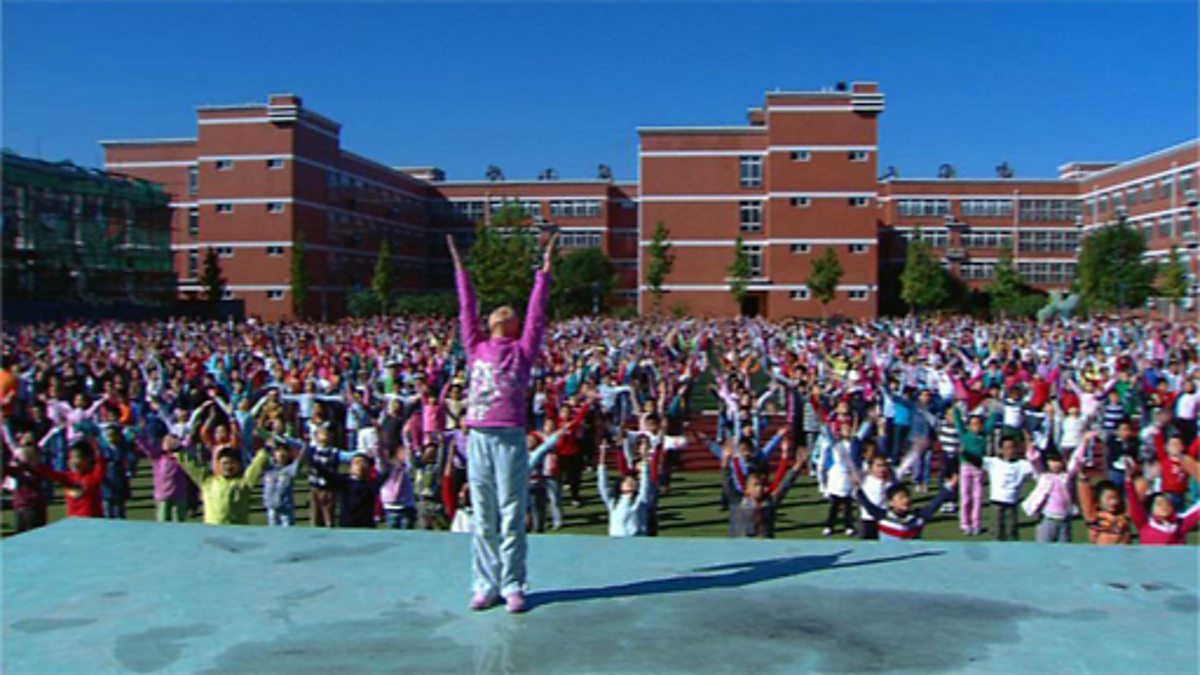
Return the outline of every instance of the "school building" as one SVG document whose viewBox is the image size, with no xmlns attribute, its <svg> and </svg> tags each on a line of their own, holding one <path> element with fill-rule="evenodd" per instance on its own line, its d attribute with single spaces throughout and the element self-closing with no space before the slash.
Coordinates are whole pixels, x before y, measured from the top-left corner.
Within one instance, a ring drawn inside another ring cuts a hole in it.
<svg viewBox="0 0 1200 675">
<path fill-rule="evenodd" d="M 649 311 L 646 275 L 649 243 L 659 222 L 668 229 L 675 263 L 664 284 L 663 310 L 678 306 L 695 315 L 761 314 L 773 318 L 831 315 L 868 318 L 894 308 L 906 243 L 917 233 L 929 240 L 948 268 L 973 287 L 987 285 L 1001 248 L 1009 248 L 1024 279 L 1042 289 L 1066 288 L 1072 279 L 1080 236 L 1124 214 L 1146 233 L 1152 255 L 1164 255 L 1173 243 L 1184 253 L 1191 271 L 1198 272 L 1196 175 L 1200 145 L 1194 140 L 1124 162 L 1069 162 L 1052 179 L 1013 178 L 1001 168 L 996 178 L 902 178 L 880 174 L 878 122 L 886 97 L 876 83 L 854 82 L 815 91 L 768 91 L 761 106 L 749 109 L 745 126 L 639 127 L 638 182 L 621 182 L 602 170 L 596 178 L 507 180 L 495 171 L 486 180 L 450 181 L 437 166 L 391 166 L 341 148 L 340 124 L 309 109 L 293 94 L 271 95 L 265 103 L 198 107 L 195 137 L 104 140 L 105 169 L 163 184 L 172 196 L 172 249 L 181 295 L 198 294 L 202 258 L 209 247 L 220 255 L 229 299 L 243 299 L 248 314 L 274 320 L 293 316 L 290 277 L 298 240 L 311 283 L 305 312 L 313 317 L 334 318 L 345 314 L 349 295 L 368 286 L 382 240 L 389 240 L 400 292 L 428 292 L 452 287 L 443 235 L 453 233 L 466 240 L 506 201 L 520 204 L 532 225 L 557 227 L 564 248 L 600 247 L 618 270 L 617 298 Z M 805 286 L 811 263 L 832 247 L 846 270 L 832 302 L 824 309 Z M 728 272 L 740 236 L 752 268 L 745 302 L 735 307 Z"/>
</svg>

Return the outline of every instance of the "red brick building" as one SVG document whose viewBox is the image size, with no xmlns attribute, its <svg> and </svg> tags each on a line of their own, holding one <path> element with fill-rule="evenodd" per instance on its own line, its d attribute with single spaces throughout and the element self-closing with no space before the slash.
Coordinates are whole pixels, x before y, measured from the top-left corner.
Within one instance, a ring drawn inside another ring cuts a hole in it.
<svg viewBox="0 0 1200 675">
<path fill-rule="evenodd" d="M 683 304 L 694 315 L 727 315 L 740 311 L 772 317 L 821 315 L 821 308 L 805 285 L 811 261 L 831 247 L 836 250 L 846 271 L 828 312 L 855 317 L 874 316 L 878 310 L 877 120 L 885 101 L 876 84 L 856 83 L 829 91 L 767 93 L 764 107 L 751 109 L 747 126 L 719 127 L 640 127 L 640 146 L 642 269 L 648 264 L 646 249 L 659 221 L 669 230 L 676 263 L 664 285 L 664 309 Z M 735 307 L 729 288 L 728 270 L 740 235 L 749 253 L 752 271 L 748 298 L 743 307 Z M 642 310 L 647 308 L 644 273 Z"/>
<path fill-rule="evenodd" d="M 506 201 L 520 202 L 534 222 L 557 225 L 565 248 L 600 246 L 619 270 L 618 296 L 648 311 L 647 248 L 659 221 L 668 228 L 676 265 L 664 284 L 664 309 L 680 306 L 695 315 L 727 315 L 740 311 L 773 317 L 820 316 L 824 310 L 805 285 L 814 258 L 833 248 L 846 271 L 827 313 L 869 318 L 894 307 L 906 242 L 918 228 L 944 258 L 946 266 L 974 288 L 988 284 L 1001 249 L 1009 248 L 1025 280 L 1045 290 L 1070 286 L 1080 237 L 1123 213 L 1146 233 L 1152 254 L 1158 257 L 1177 244 L 1198 273 L 1196 173 L 1200 146 L 1195 140 L 1125 162 L 1070 162 L 1053 179 L 878 178 L 878 120 L 885 98 L 874 83 L 854 83 L 825 90 L 768 92 L 762 107 L 749 109 L 747 125 L 716 127 L 639 127 L 639 183 L 601 179 L 448 181 L 437 167 L 389 167 L 341 148 L 339 124 L 305 108 L 297 95 L 272 95 L 267 103 L 199 107 L 195 138 L 103 141 L 107 169 L 162 183 L 173 196 L 173 250 L 182 294 L 198 294 L 203 255 L 210 246 L 220 255 L 229 297 L 244 300 L 248 313 L 272 320 L 292 315 L 291 264 L 296 242 L 303 236 L 311 285 L 305 312 L 328 319 L 345 314 L 348 296 L 368 286 L 381 241 L 389 239 L 402 293 L 449 289 L 451 277 L 442 239 L 446 232 L 467 234 Z M 728 273 L 738 236 L 745 242 L 753 273 L 745 306 L 734 307 Z"/>
</svg>

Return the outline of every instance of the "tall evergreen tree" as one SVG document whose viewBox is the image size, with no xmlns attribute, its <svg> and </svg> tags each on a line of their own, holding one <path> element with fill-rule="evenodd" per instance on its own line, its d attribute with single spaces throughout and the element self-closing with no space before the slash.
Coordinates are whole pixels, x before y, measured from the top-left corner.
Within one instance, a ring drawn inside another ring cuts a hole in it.
<svg viewBox="0 0 1200 675">
<path fill-rule="evenodd" d="M 307 262 L 306 245 L 306 240 L 302 232 L 297 232 L 292 251 L 290 275 L 290 284 L 292 300 L 292 307 L 294 315 L 299 318 L 304 318 L 307 313 L 307 305 L 311 283 Z"/>
<path fill-rule="evenodd" d="M 223 277 L 219 258 L 214 248 L 208 247 L 205 255 L 200 283 L 205 290 L 205 298 L 208 303 L 213 304 L 220 302 L 224 294 L 226 283 Z"/>
<path fill-rule="evenodd" d="M 744 244 L 743 238 L 739 235 L 735 241 L 734 258 L 727 270 L 730 278 L 730 290 L 739 313 L 748 292 L 749 280 L 752 274 L 749 255 Z"/>
<path fill-rule="evenodd" d="M 482 310 L 486 312 L 503 305 L 508 305 L 520 312 L 526 303 L 533 284 L 534 272 L 540 262 L 535 231 L 528 224 L 528 217 L 518 204 L 505 204 L 493 214 L 490 225 L 481 225 L 467 258 L 466 266 L 471 275 Z"/>
<path fill-rule="evenodd" d="M 662 298 L 664 294 L 663 286 L 673 267 L 674 261 L 674 256 L 671 251 L 672 246 L 669 241 L 670 233 L 662 220 L 656 222 L 653 237 L 647 250 L 647 260 L 646 281 L 650 293 L 654 300 L 654 311 L 656 315 L 661 313 Z"/>
<path fill-rule="evenodd" d="M 988 291 L 991 297 L 991 306 L 994 311 L 1006 316 L 1017 312 L 1019 304 L 1024 294 L 1024 285 L 1014 264 L 1010 250 L 1006 248 L 1001 250 L 997 263 L 994 269 L 994 279 L 988 287 Z"/>
<path fill-rule="evenodd" d="M 923 239 L 919 229 L 914 232 L 912 240 L 908 247 L 906 263 L 901 275 L 901 299 L 917 311 L 940 308 L 950 299 L 950 290 L 946 271 L 941 266 L 931 250 L 930 244 Z"/>
<path fill-rule="evenodd" d="M 805 283 L 812 294 L 821 304 L 823 317 L 827 315 L 827 305 L 834 299 L 837 287 L 845 272 L 833 247 L 827 247 L 822 256 L 811 261 L 811 271 Z"/>
<path fill-rule="evenodd" d="M 1095 231 L 1084 239 L 1077 266 L 1077 285 L 1083 304 L 1088 311 L 1117 310 L 1142 306 L 1152 294 L 1154 281 L 1157 275 L 1157 264 L 1144 258 L 1145 240 L 1139 231 L 1128 224 L 1123 216 L 1114 223 Z"/>
</svg>

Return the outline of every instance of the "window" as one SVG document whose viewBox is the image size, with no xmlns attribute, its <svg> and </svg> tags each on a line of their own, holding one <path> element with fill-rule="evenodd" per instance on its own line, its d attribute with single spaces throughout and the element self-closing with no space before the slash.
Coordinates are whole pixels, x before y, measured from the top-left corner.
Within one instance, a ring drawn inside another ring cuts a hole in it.
<svg viewBox="0 0 1200 675">
<path fill-rule="evenodd" d="M 279 301 L 283 300 L 284 295 L 284 291 L 280 290 L 268 290 L 267 293 L 267 299 L 275 301 Z"/>
<path fill-rule="evenodd" d="M 762 201 L 744 201 L 740 203 L 740 230 L 743 232 L 761 232 L 763 221 Z"/>
<path fill-rule="evenodd" d="M 188 236 L 195 237 L 199 236 L 199 208 L 188 208 Z"/>
<path fill-rule="evenodd" d="M 199 267 L 200 263 L 199 252 L 197 249 L 193 249 L 188 252 L 187 267 L 187 278 L 192 279 L 198 278 L 199 274 Z"/>
<path fill-rule="evenodd" d="M 601 241 L 601 234 L 598 232 L 563 232 L 560 236 L 559 245 L 563 248 L 596 248 L 600 247 Z"/>
<path fill-rule="evenodd" d="M 1081 206 L 1079 200 L 1045 199 L 1020 199 L 1020 221 L 1073 221 L 1075 217 L 1081 215 Z M 1136 190 L 1130 193 L 1136 195 Z"/>
<path fill-rule="evenodd" d="M 1062 230 L 1021 231 L 1018 236 L 1018 247 L 1021 252 L 1074 252 L 1078 246 L 1078 230 Z"/>
<path fill-rule="evenodd" d="M 552 217 L 599 217 L 601 210 L 601 200 L 551 200 L 550 205 L 550 212 Z M 541 216 L 541 209 L 540 202 L 526 202 L 522 204 L 531 215 Z M 535 207 L 537 211 L 532 211 Z"/>
<path fill-rule="evenodd" d="M 1138 204 L 1138 190 L 1135 188 L 1130 188 L 1126 191 L 1127 197 L 1127 202 L 1129 206 L 1133 206 Z"/>
<path fill-rule="evenodd" d="M 864 197 L 852 197 L 848 198 L 848 202 L 851 207 L 861 208 L 867 206 L 870 198 Z"/>
<path fill-rule="evenodd" d="M 1012 237 L 1011 232 L 1004 230 L 992 230 L 983 229 L 967 231 L 961 234 L 962 247 L 970 249 L 996 249 L 1012 247 Z"/>
<path fill-rule="evenodd" d="M 613 233 L 614 238 L 618 240 L 637 240 L 639 236 L 638 230 L 614 230 Z"/>
<path fill-rule="evenodd" d="M 791 291 L 790 296 L 792 300 L 799 301 L 805 301 L 809 300 L 810 296 L 809 289 L 805 288 Z"/>
<path fill-rule="evenodd" d="M 749 261 L 750 271 L 751 277 L 756 278 L 763 276 L 763 248 L 760 246 L 746 246 L 745 248 Z"/>
<path fill-rule="evenodd" d="M 478 221 L 484 219 L 485 207 L 484 201 L 464 201 L 462 202 L 454 202 L 454 208 L 464 217 L 469 219 Z"/>
<path fill-rule="evenodd" d="M 267 206 L 268 213 L 277 214 L 284 212 L 284 202 L 270 202 Z"/>
<path fill-rule="evenodd" d="M 943 216 L 950 214 L 950 201 L 946 199 L 902 199 L 898 201 L 898 210 L 900 216 Z"/>
<path fill-rule="evenodd" d="M 1186 195 L 1187 192 L 1193 189 L 1194 179 L 1194 170 L 1192 171 L 1185 171 L 1180 174 L 1180 182 L 1179 189 L 1182 195 Z"/>
<path fill-rule="evenodd" d="M 949 244 L 949 235 L 947 230 L 943 229 L 920 229 L 920 239 L 928 244 L 933 248 L 947 248 Z M 912 231 L 906 232 L 902 235 L 907 242 L 911 242 L 915 237 L 917 231 Z"/>
<path fill-rule="evenodd" d="M 791 152 L 791 160 L 801 162 L 806 162 L 810 161 L 811 157 L 811 152 L 807 150 L 800 150 Z"/>
<path fill-rule="evenodd" d="M 989 280 L 994 278 L 995 268 L 995 263 L 969 262 L 964 262 L 959 264 L 959 275 L 962 280 Z"/>
<path fill-rule="evenodd" d="M 864 290 L 852 290 L 848 292 L 848 296 L 850 300 L 855 301 L 863 301 L 867 300 L 868 292 Z"/>
<path fill-rule="evenodd" d="M 807 243 L 795 243 L 790 246 L 792 254 L 805 254 L 810 253 L 811 249 L 811 245 Z"/>
<path fill-rule="evenodd" d="M 232 246 L 217 246 L 215 248 L 216 252 L 220 257 L 225 258 L 231 258 L 234 254 L 234 250 Z"/>
<path fill-rule="evenodd" d="M 1165 177 L 1161 179 L 1159 186 L 1161 199 L 1171 199 L 1173 192 L 1173 178 L 1169 177 Z"/>
<path fill-rule="evenodd" d="M 234 161 L 230 159 L 219 159 L 215 162 L 217 171 L 228 171 L 233 169 L 234 165 Z"/>
<path fill-rule="evenodd" d="M 1033 284 L 1060 284 L 1069 283 L 1073 280 L 1075 272 L 1075 262 L 1032 262 L 1020 261 L 1018 265 L 1018 272 L 1024 281 Z"/>
<path fill-rule="evenodd" d="M 811 198 L 804 196 L 799 197 L 792 197 L 791 202 L 794 207 L 805 208 L 809 207 L 811 204 Z"/>
<path fill-rule="evenodd" d="M 1168 238 L 1172 236 L 1172 218 L 1168 216 L 1162 216 L 1158 222 L 1158 230 L 1157 235 L 1161 238 Z"/>
<path fill-rule="evenodd" d="M 267 168 L 271 170 L 280 170 L 284 168 L 284 160 L 280 158 L 272 158 L 267 160 Z"/>
<path fill-rule="evenodd" d="M 851 254 L 863 254 L 867 253 L 868 249 L 868 245 L 866 244 L 857 243 L 848 245 L 848 249 Z"/>
<path fill-rule="evenodd" d="M 1100 213 L 1107 213 L 1109 206 L 1109 195 L 1105 194 L 1106 195 L 1101 195 L 1098 201 L 1099 203 L 1099 209 Z"/>
<path fill-rule="evenodd" d="M 739 158 L 740 170 L 740 187 L 761 187 L 763 178 L 762 159 L 760 156 L 742 156 Z"/>
<path fill-rule="evenodd" d="M 1179 229 L 1180 237 L 1187 233 L 1194 233 L 1193 226 L 1193 217 L 1191 211 L 1185 211 L 1180 216 Z"/>
<path fill-rule="evenodd" d="M 1012 200 L 1006 199 L 967 199 L 960 202 L 962 217 L 1006 217 L 1012 215 Z"/>
<path fill-rule="evenodd" d="M 1124 208 L 1123 198 L 1123 194 L 1119 191 L 1115 191 L 1112 196 L 1113 204 L 1114 211 L 1118 211 Z"/>
<path fill-rule="evenodd" d="M 227 214 L 232 213 L 234 209 L 233 204 L 229 203 L 216 203 L 216 209 L 217 213 L 222 214 Z"/>
<path fill-rule="evenodd" d="M 864 162 L 868 160 L 869 153 L 866 151 L 858 150 L 848 152 L 848 157 L 850 161 L 855 162 Z"/>
<path fill-rule="evenodd" d="M 283 255 L 284 249 L 282 246 L 268 246 L 266 249 L 267 255 L 273 257 L 279 257 Z"/>
<path fill-rule="evenodd" d="M 191 166 L 188 171 L 188 195 L 197 195 L 199 190 L 199 171 L 197 166 Z"/>
<path fill-rule="evenodd" d="M 1154 185 L 1152 181 L 1148 181 L 1142 184 L 1142 202 L 1151 202 L 1154 198 Z"/>
</svg>

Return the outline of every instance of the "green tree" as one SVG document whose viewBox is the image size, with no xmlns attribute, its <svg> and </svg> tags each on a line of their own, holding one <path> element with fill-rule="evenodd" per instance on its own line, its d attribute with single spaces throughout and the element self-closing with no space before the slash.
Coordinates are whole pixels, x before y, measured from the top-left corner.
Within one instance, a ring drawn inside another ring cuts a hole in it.
<svg viewBox="0 0 1200 675">
<path fill-rule="evenodd" d="M 730 280 L 730 290 L 739 311 L 748 292 L 749 280 L 752 275 L 750 259 L 742 238 L 740 234 L 735 241 L 734 258 L 727 270 Z"/>
<path fill-rule="evenodd" d="M 528 217 L 518 204 L 508 204 L 501 207 L 492 217 L 490 225 L 481 225 L 467 258 L 466 267 L 471 276 L 482 311 L 489 312 L 499 306 L 508 305 L 520 312 L 526 303 L 533 284 L 535 269 L 540 263 L 535 232 L 528 225 Z"/>
<path fill-rule="evenodd" d="M 384 313 L 386 313 L 392 298 L 393 290 L 392 264 L 389 240 L 385 237 L 381 242 L 372 280 L 372 291 L 378 300 L 379 306 Z"/>
<path fill-rule="evenodd" d="M 551 304 L 555 315 L 561 317 L 585 315 L 604 312 L 609 308 L 611 297 L 616 280 L 616 269 L 608 257 L 598 248 L 585 248 L 571 252 L 554 264 L 555 280 L 551 294 Z"/>
<path fill-rule="evenodd" d="M 1006 316 L 1017 313 L 1018 305 L 1023 302 L 1026 288 L 1013 262 L 1011 251 L 1007 249 L 1002 249 L 994 269 L 994 278 L 987 290 L 991 297 L 991 306 L 992 310 Z"/>
<path fill-rule="evenodd" d="M 290 265 L 290 284 L 293 313 L 299 318 L 305 317 L 311 281 L 306 256 L 306 242 L 303 232 L 298 232 L 293 247 Z"/>
<path fill-rule="evenodd" d="M 1166 263 L 1159 269 L 1159 281 L 1158 292 L 1160 296 L 1168 300 L 1171 304 L 1171 318 L 1174 319 L 1175 309 L 1181 305 L 1188 292 L 1187 283 L 1188 271 L 1179 254 L 1177 247 L 1171 246 Z"/>
<path fill-rule="evenodd" d="M 401 294 L 394 299 L 391 306 L 391 311 L 396 314 L 429 317 L 451 317 L 455 315 L 458 308 L 456 295 L 450 293 L 433 293 L 429 294 Z"/>
<path fill-rule="evenodd" d="M 379 314 L 381 310 L 379 300 L 373 291 L 362 290 L 355 293 L 349 297 L 347 307 L 350 314 L 355 317 L 371 317 Z"/>
<path fill-rule="evenodd" d="M 844 274 L 844 270 L 833 247 L 827 247 L 823 255 L 811 261 L 811 271 L 805 282 L 808 288 L 816 299 L 821 303 L 823 316 L 827 314 L 827 304 L 833 300 L 838 285 Z"/>
<path fill-rule="evenodd" d="M 919 229 L 914 232 L 912 240 L 908 247 L 906 263 L 901 275 L 901 299 L 917 311 L 940 308 L 951 298 L 947 272 L 943 269 L 932 252 L 929 243 L 922 239 Z"/>
<path fill-rule="evenodd" d="M 213 304 L 220 302 L 224 294 L 226 283 L 222 275 L 222 270 L 218 256 L 214 248 L 208 247 L 206 251 L 200 282 L 205 291 L 205 298 L 208 303 Z"/>
<path fill-rule="evenodd" d="M 1142 306 L 1153 293 L 1153 286 L 1158 267 L 1151 261 L 1144 259 L 1145 241 L 1139 231 L 1128 224 L 1122 216 L 1118 221 L 1095 231 L 1084 239 L 1077 266 L 1077 287 L 1086 311 L 1109 311 Z"/>
<path fill-rule="evenodd" d="M 674 256 L 671 252 L 672 247 L 669 242 L 670 232 L 666 227 L 664 221 L 656 221 L 654 234 L 647 251 L 646 282 L 650 293 L 654 300 L 654 312 L 657 316 L 661 311 L 662 299 L 664 294 L 663 286 L 673 267 L 674 261 Z"/>
</svg>

